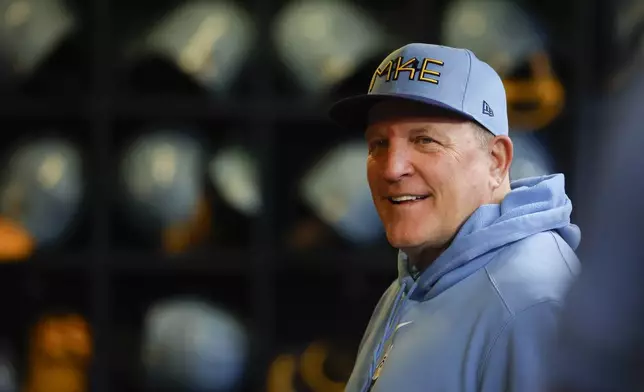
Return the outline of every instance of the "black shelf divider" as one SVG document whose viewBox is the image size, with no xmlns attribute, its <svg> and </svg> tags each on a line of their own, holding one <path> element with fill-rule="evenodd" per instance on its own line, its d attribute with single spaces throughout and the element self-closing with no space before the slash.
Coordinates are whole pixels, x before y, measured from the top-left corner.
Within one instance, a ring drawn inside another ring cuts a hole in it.
<svg viewBox="0 0 644 392">
<path fill-rule="evenodd" d="M 294 99 L 287 99 L 270 96 L 272 89 L 262 93 L 252 94 L 245 98 L 241 98 L 222 100 L 181 96 L 141 97 L 125 97 L 117 99 L 115 103 L 115 110 L 121 117 L 136 117 L 156 119 L 161 117 L 216 118 L 229 118 L 243 122 L 252 117 L 251 122 L 258 125 L 265 126 L 276 120 L 324 120 L 324 115 L 332 99 L 319 100 Z M 266 74 L 262 74 L 262 79 L 267 78 Z M 263 79 L 260 83 L 266 83 Z"/>
<path fill-rule="evenodd" d="M 11 264 L 18 266 L 23 266 L 36 271 L 60 271 L 81 272 L 91 270 L 93 263 L 93 259 L 94 253 L 90 251 L 81 251 L 79 252 L 65 252 L 67 253 L 52 256 L 50 255 L 35 255 L 26 260 L 13 262 Z"/>
<path fill-rule="evenodd" d="M 0 116 L 23 117 L 33 118 L 42 117 L 53 119 L 74 117 L 85 119 L 90 118 L 91 112 L 90 97 L 81 96 L 77 97 L 51 98 L 44 98 L 29 96 L 11 95 L 9 96 L 0 96 L 3 103 L 0 107 Z"/>
<path fill-rule="evenodd" d="M 269 367 L 273 347 L 276 340 L 275 319 L 276 300 L 275 289 L 275 270 L 273 260 L 275 245 L 273 240 L 275 223 L 273 178 L 275 169 L 274 148 L 275 139 L 274 128 L 274 111 L 264 110 L 261 105 L 248 107 L 252 110 L 251 123 L 255 149 L 261 169 L 260 187 L 263 198 L 263 212 L 253 228 L 252 239 L 252 272 L 250 288 L 253 305 L 252 310 L 254 324 L 251 329 L 256 346 L 254 365 L 251 375 L 250 389 L 254 391 L 265 391 L 266 372 Z M 270 58 L 271 17 L 276 6 L 275 0 L 254 0 L 251 4 L 259 32 L 260 41 L 254 52 L 255 58 L 249 60 L 264 61 Z M 253 87 L 253 95 L 256 102 L 271 103 L 275 94 L 272 77 L 267 73 L 256 72 Z"/>
<path fill-rule="evenodd" d="M 91 4 L 92 10 L 91 15 L 93 53 L 92 64 L 93 88 L 90 107 L 91 113 L 94 158 L 98 172 L 105 175 L 92 176 L 93 216 L 94 220 L 93 235 L 91 243 L 93 255 L 92 267 L 89 272 L 91 303 L 91 318 L 93 342 L 93 358 L 90 370 L 89 389 L 93 392 L 110 392 L 109 378 L 110 312 L 110 273 L 108 265 L 110 258 L 109 202 L 110 186 L 106 173 L 110 173 L 110 125 L 111 121 L 110 98 L 112 96 L 110 74 L 111 67 L 110 0 L 94 0 Z"/>
<path fill-rule="evenodd" d="M 209 249 L 207 250 L 177 255 L 170 255 L 159 252 L 142 251 L 138 252 L 113 252 L 110 262 L 110 269 L 113 276 L 135 272 L 143 272 L 147 274 L 180 274 L 184 273 L 213 276 L 250 276 L 252 270 L 249 266 L 249 262 L 252 258 L 252 253 L 245 249 Z"/>
<path fill-rule="evenodd" d="M 396 261 L 397 254 L 393 249 L 387 248 L 363 249 L 365 250 L 325 249 L 301 252 L 291 251 L 280 251 L 276 257 L 275 268 L 280 271 L 311 273 L 315 272 L 324 273 L 341 273 L 344 277 L 355 277 L 367 275 L 392 275 L 392 279 L 397 272 Z"/>
<path fill-rule="evenodd" d="M 119 97 L 111 99 L 112 109 L 111 117 L 128 118 L 133 117 L 154 120 L 161 118 L 218 119 L 231 119 L 242 122 L 252 116 L 255 123 L 261 122 L 263 124 L 276 120 L 303 121 L 326 121 L 325 114 L 334 98 L 327 98 L 318 100 L 308 99 L 289 99 L 274 97 L 269 100 L 265 97 L 254 95 L 243 98 L 221 100 L 169 95 L 157 97 Z M 37 117 L 44 117 L 52 119 L 73 117 L 78 118 L 94 118 L 94 110 L 91 104 L 92 97 L 60 98 L 12 97 L 6 99 L 0 107 L 0 116 Z"/>
</svg>

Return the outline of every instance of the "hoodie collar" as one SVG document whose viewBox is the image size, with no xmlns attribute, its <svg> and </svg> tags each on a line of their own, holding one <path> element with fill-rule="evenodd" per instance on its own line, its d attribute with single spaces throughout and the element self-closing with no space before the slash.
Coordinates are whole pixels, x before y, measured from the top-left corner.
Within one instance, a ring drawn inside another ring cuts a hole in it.
<svg viewBox="0 0 644 392">
<path fill-rule="evenodd" d="M 435 284 L 446 275 L 458 268 L 467 275 L 473 273 L 484 265 L 471 262 L 483 255 L 511 243 L 541 232 L 552 230 L 557 231 L 572 249 L 576 249 L 580 240 L 580 232 L 578 227 L 570 223 L 570 216 L 572 209 L 571 202 L 565 193 L 565 181 L 563 173 L 545 176 L 528 178 L 512 182 L 511 191 L 500 204 L 488 204 L 480 206 L 463 225 L 448 248 L 422 273 L 416 274 L 410 271 L 409 258 L 403 251 L 398 252 L 398 279 L 400 284 L 415 280 L 418 287 L 417 294 L 425 297 Z M 441 292 L 450 286 L 441 285 Z M 434 290 L 429 297 L 439 295 Z"/>
</svg>

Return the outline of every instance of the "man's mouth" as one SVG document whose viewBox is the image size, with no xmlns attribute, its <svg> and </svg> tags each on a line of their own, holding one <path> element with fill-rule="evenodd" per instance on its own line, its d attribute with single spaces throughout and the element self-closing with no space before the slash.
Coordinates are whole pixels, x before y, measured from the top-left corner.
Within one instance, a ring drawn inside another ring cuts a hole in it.
<svg viewBox="0 0 644 392">
<path fill-rule="evenodd" d="M 398 205 L 401 204 L 407 204 L 422 200 L 423 200 L 429 197 L 429 195 L 399 195 L 401 196 L 397 196 L 387 197 L 387 199 L 390 203 Z"/>
</svg>

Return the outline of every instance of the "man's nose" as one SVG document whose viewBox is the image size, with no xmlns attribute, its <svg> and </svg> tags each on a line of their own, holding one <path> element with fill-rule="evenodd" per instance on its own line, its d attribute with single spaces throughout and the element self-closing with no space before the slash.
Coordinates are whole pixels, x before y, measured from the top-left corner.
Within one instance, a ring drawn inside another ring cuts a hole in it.
<svg viewBox="0 0 644 392">
<path fill-rule="evenodd" d="M 387 152 L 384 164 L 383 172 L 384 178 L 388 181 L 395 182 L 400 180 L 402 178 L 411 175 L 413 172 L 413 168 L 410 161 L 409 150 L 404 146 L 397 143 L 390 143 Z"/>
</svg>

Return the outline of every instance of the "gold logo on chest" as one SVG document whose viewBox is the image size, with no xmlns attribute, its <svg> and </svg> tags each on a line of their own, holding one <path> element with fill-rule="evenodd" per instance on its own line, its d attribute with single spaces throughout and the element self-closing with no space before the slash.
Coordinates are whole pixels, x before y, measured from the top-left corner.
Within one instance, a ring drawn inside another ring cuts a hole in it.
<svg viewBox="0 0 644 392">
<path fill-rule="evenodd" d="M 376 383 L 374 382 L 379 378 L 383 368 L 386 361 L 387 360 L 392 348 L 393 348 L 393 344 L 386 349 L 386 350 L 383 356 L 375 370 L 373 375 L 372 378 L 372 383 Z"/>
</svg>

